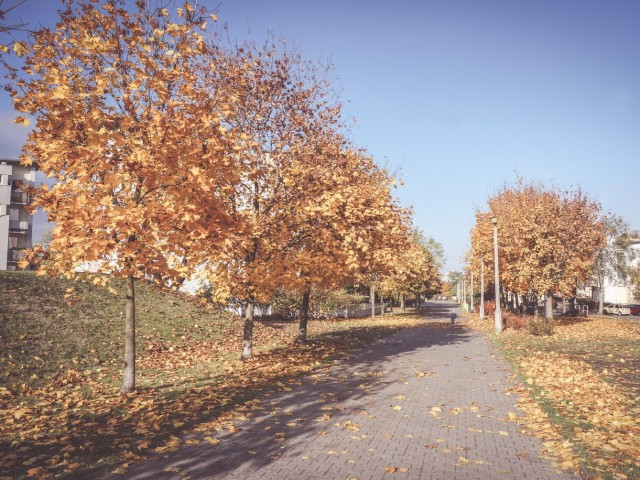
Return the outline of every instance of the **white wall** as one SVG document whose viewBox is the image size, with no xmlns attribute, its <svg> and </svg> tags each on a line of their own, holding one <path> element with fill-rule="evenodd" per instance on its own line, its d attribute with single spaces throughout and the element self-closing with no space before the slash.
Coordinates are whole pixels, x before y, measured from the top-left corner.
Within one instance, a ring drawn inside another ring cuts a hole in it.
<svg viewBox="0 0 640 480">
<path fill-rule="evenodd" d="M 8 240 L 9 222 L 9 215 L 5 215 L 0 217 L 0 270 L 6 270 L 7 268 Z"/>
<path fill-rule="evenodd" d="M 604 303 L 637 303 L 640 299 L 635 299 L 633 295 L 633 290 L 632 286 L 623 283 L 615 282 L 606 279 L 604 287 Z M 632 264 L 637 267 L 640 263 L 640 244 L 631 245 L 636 251 L 638 255 Z"/>
</svg>

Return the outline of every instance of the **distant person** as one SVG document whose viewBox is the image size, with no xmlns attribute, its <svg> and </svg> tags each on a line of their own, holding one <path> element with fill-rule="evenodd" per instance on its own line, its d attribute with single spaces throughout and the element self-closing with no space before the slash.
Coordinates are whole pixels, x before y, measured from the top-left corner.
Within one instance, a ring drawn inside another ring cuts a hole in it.
<svg viewBox="0 0 640 480">
<path fill-rule="evenodd" d="M 457 314 L 455 312 L 451 312 L 450 317 L 452 325 L 453 324 L 455 324 L 455 319 L 457 318 Z"/>
</svg>

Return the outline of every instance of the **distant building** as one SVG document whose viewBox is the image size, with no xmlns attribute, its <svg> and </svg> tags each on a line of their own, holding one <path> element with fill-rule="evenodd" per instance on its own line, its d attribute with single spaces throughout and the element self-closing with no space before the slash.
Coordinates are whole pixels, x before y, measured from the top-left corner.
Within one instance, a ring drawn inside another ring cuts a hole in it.
<svg viewBox="0 0 640 480">
<path fill-rule="evenodd" d="M 604 286 L 604 303 L 635 303 L 638 299 L 634 298 L 633 290 L 633 285 L 627 280 L 616 280 L 606 279 Z M 632 266 L 636 268 L 639 264 L 640 252 L 640 239 L 636 238 L 631 240 L 631 248 L 635 249 L 638 252 Z"/>
<path fill-rule="evenodd" d="M 629 279 L 611 278 L 607 276 L 604 280 L 604 303 L 619 303 L 623 304 L 630 303 L 637 303 L 640 299 L 634 297 L 634 286 Z M 596 303 L 599 299 L 599 290 L 597 281 L 593 278 L 577 289 L 577 297 L 589 298 Z M 633 238 L 631 241 L 631 248 L 637 251 L 635 258 L 631 266 L 637 268 L 640 264 L 640 238 Z"/>
<path fill-rule="evenodd" d="M 31 202 L 30 196 L 25 192 L 27 186 L 35 184 L 36 169 L 35 164 L 29 167 L 21 166 L 19 160 L 0 158 L 0 270 L 16 270 L 18 261 L 21 257 L 21 250 L 32 247 L 32 228 L 33 216 L 27 212 L 27 207 Z"/>
</svg>

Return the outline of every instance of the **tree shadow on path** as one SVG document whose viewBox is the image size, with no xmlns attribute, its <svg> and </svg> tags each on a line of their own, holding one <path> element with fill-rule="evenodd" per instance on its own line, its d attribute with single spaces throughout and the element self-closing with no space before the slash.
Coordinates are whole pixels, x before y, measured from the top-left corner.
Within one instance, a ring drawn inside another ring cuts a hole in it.
<svg viewBox="0 0 640 480">
<path fill-rule="evenodd" d="M 264 468 L 273 468 L 279 462 L 286 466 L 291 458 L 298 458 L 308 450 L 310 445 L 319 442 L 331 443 L 331 432 L 337 430 L 350 430 L 357 436 L 360 423 L 368 422 L 367 410 L 386 395 L 386 391 L 405 376 L 428 375 L 430 367 L 427 350 L 440 346 L 466 343 L 473 334 L 459 325 L 453 326 L 448 323 L 448 313 L 454 305 L 438 304 L 427 318 L 443 320 L 403 330 L 359 351 L 329 367 L 292 382 L 278 384 L 278 389 L 263 395 L 259 402 L 253 402 L 238 409 L 241 415 L 230 421 L 222 431 L 204 431 L 189 435 L 185 440 L 194 443 L 131 467 L 127 473 L 106 478 L 132 478 L 139 479 L 176 478 L 176 474 L 187 475 L 191 478 L 223 478 L 229 476 L 247 478 L 255 471 Z M 322 343 L 324 335 L 317 335 L 312 341 Z M 391 360 L 395 366 L 390 368 Z"/>
</svg>

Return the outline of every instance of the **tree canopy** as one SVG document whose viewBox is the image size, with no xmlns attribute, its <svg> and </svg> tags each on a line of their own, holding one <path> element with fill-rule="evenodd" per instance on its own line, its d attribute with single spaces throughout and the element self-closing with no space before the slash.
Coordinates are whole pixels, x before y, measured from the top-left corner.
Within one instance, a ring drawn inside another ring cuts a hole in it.
<svg viewBox="0 0 640 480">
<path fill-rule="evenodd" d="M 164 284 L 181 281 L 202 258 L 203 252 L 219 252 L 235 222 L 223 199 L 237 177 L 236 161 L 229 155 L 235 140 L 221 125 L 219 112 L 230 107 L 230 99 L 213 93 L 204 82 L 204 74 L 209 67 L 208 46 L 202 35 L 206 12 L 187 6 L 172 17 L 165 8 L 151 9 L 146 2 L 137 2 L 134 12 L 121 7 L 118 1 L 109 1 L 98 7 L 94 2 L 66 2 L 56 29 L 35 31 L 22 73 L 11 90 L 16 110 L 24 114 L 15 121 L 26 126 L 32 119 L 36 120 L 23 151 L 22 162 L 29 165 L 36 160 L 40 170 L 57 181 L 52 188 L 42 185 L 35 192 L 33 208 L 42 207 L 55 224 L 47 261 L 40 265 L 40 273 L 74 275 L 79 269 L 110 275 L 94 275 L 94 283 L 105 283 L 114 276 L 127 277 L 132 297 L 134 278 L 153 278 Z M 134 385 L 129 378 L 122 390 L 131 391 Z M 134 310 L 132 305 L 126 310 L 132 323 Z M 25 264 L 40 253 L 36 248 Z"/>
<path fill-rule="evenodd" d="M 476 223 L 471 232 L 471 246 L 468 259 L 475 274 L 479 274 L 480 261 L 493 262 L 492 216 L 496 218 L 499 232 L 498 244 L 501 286 L 508 291 L 523 295 L 529 294 L 550 296 L 554 294 L 572 296 L 578 283 L 589 279 L 596 254 L 603 244 L 604 238 L 599 215 L 600 205 L 579 189 L 563 191 L 536 183 L 527 183 L 521 179 L 514 185 L 505 185 L 488 200 L 487 211 L 476 211 Z"/>
<path fill-rule="evenodd" d="M 222 45 L 218 37 L 205 39 L 206 20 L 216 16 L 190 2 L 172 10 L 141 0 L 130 7 L 117 0 L 63 0 L 57 27 L 33 32 L 22 57 L 23 69 L 9 71 L 10 89 L 18 115 L 16 123 L 33 126 L 22 154 L 23 164 L 37 162 L 40 170 L 57 181 L 54 186 L 34 188 L 34 208 L 43 208 L 56 224 L 48 249 L 37 246 L 27 254 L 21 265 L 39 264 L 39 273 L 74 277 L 83 271 L 97 284 L 106 284 L 118 276 L 127 280 L 124 393 L 135 389 L 135 280 L 152 281 L 163 288 L 176 287 L 196 272 L 209 281 L 214 297 L 222 303 L 238 300 L 247 308 L 242 358 L 251 358 L 253 309 L 257 302 L 268 302 L 280 288 L 308 295 L 312 286 L 331 288 L 358 282 L 370 284 L 386 282 L 399 292 L 432 286 L 442 254 L 435 242 L 417 243 L 411 239 L 411 211 L 402 207 L 392 194 L 396 179 L 361 148 L 352 144 L 341 116 L 341 101 L 330 74 L 331 66 L 311 63 L 284 42 L 271 39 L 265 44 Z"/>
</svg>

